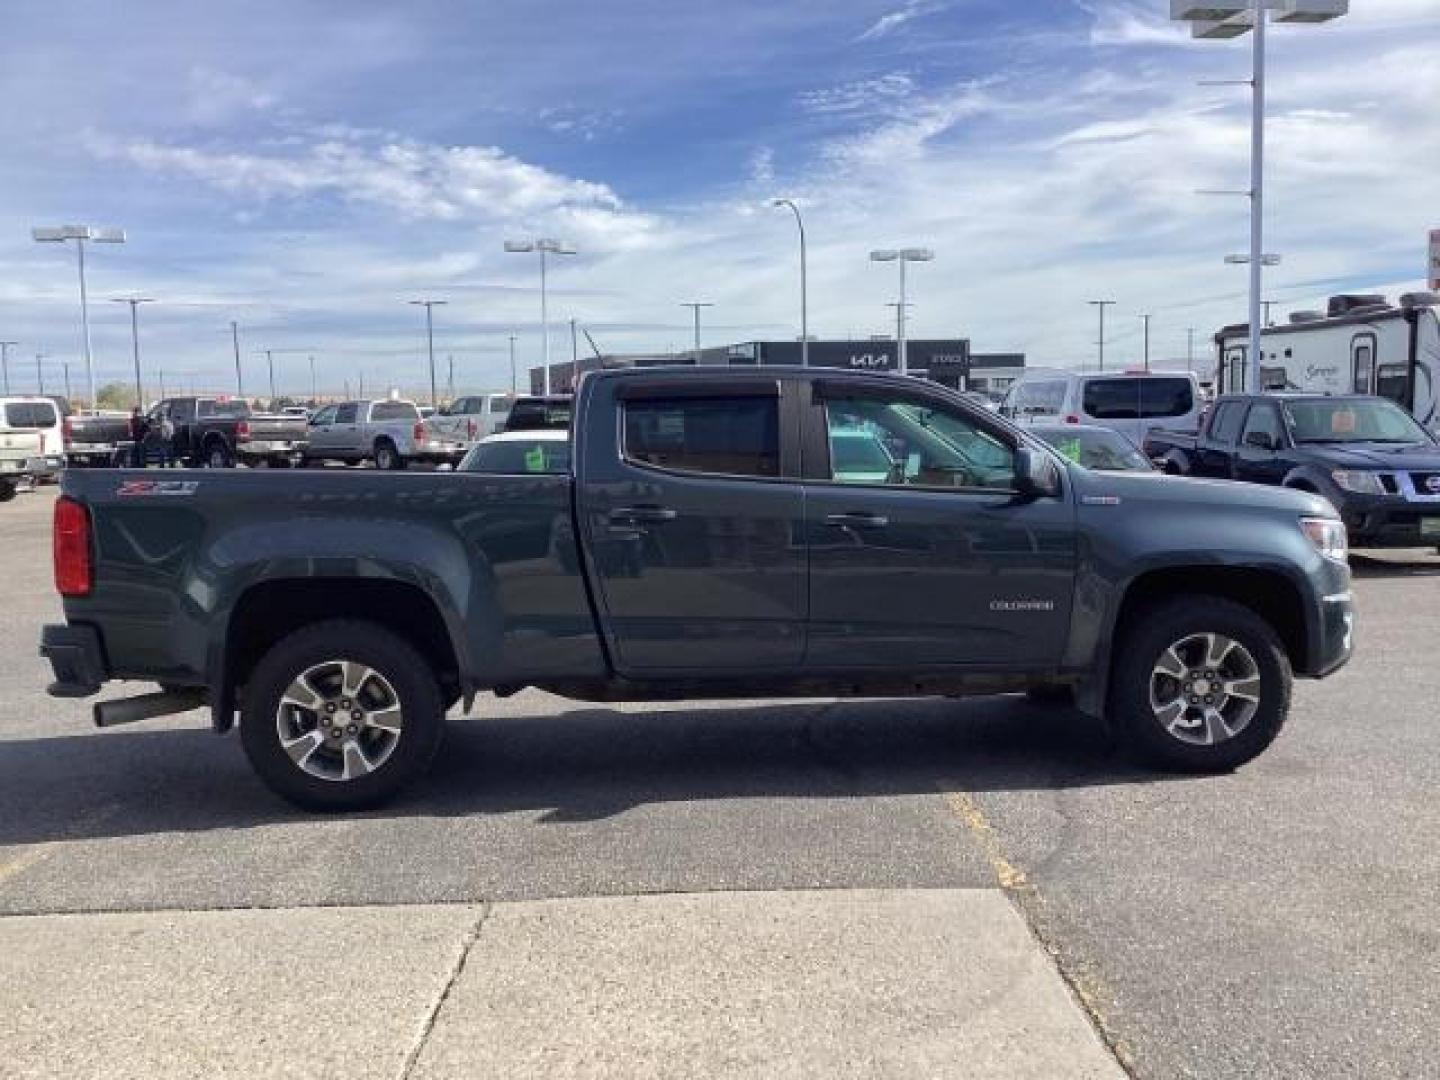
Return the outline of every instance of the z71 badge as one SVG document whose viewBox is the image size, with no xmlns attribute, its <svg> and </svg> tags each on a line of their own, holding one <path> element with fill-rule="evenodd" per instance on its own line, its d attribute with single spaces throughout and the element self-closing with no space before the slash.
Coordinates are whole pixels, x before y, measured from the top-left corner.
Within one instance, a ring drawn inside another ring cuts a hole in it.
<svg viewBox="0 0 1440 1080">
<path fill-rule="evenodd" d="M 161 495 L 166 496 L 188 496 L 194 494 L 199 485 L 199 481 L 171 481 L 129 480 L 121 483 L 115 492 L 119 496 Z"/>
</svg>

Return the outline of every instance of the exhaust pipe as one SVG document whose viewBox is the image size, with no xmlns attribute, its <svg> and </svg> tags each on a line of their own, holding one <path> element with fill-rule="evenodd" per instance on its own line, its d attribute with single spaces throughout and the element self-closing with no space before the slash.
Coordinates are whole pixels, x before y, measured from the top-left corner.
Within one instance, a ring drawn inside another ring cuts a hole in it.
<svg viewBox="0 0 1440 1080">
<path fill-rule="evenodd" d="M 129 698 L 96 703 L 93 707 L 93 718 L 96 726 L 103 728 L 189 711 L 205 705 L 206 691 L 200 688 L 187 688 L 147 694 Z"/>
</svg>

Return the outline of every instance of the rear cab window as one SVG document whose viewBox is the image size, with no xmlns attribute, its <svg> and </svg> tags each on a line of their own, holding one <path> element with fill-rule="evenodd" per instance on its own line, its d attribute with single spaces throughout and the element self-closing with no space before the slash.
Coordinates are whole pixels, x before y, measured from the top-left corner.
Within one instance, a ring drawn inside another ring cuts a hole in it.
<svg viewBox="0 0 1440 1080">
<path fill-rule="evenodd" d="M 247 403 L 242 400 L 225 400 L 199 399 L 198 404 L 198 415 L 201 419 L 214 418 L 230 418 L 243 419 L 250 417 L 250 411 Z"/>
<path fill-rule="evenodd" d="M 395 401 L 382 401 L 374 403 L 371 407 L 370 421 L 418 421 L 421 417 L 417 406 L 413 402 Z"/>
<path fill-rule="evenodd" d="M 4 407 L 4 426 L 12 428 L 36 428 L 49 429 L 57 426 L 59 419 L 58 410 L 52 402 L 46 401 L 6 403 Z"/>
<path fill-rule="evenodd" d="M 1107 420 L 1173 418 L 1187 415 L 1195 409 L 1194 387 L 1188 378 L 1146 377 L 1128 378 L 1086 379 L 1082 394 L 1082 410 L 1093 418 Z"/>
</svg>

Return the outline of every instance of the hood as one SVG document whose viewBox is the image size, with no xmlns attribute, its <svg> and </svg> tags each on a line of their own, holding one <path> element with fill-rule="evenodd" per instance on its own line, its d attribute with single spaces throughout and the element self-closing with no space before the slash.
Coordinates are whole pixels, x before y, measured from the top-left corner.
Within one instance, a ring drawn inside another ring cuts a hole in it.
<svg viewBox="0 0 1440 1080">
<path fill-rule="evenodd" d="M 1293 489 L 1232 481 L 1172 476 L 1160 473 L 1120 472 L 1099 472 L 1070 468 L 1070 473 L 1080 500 L 1117 497 L 1124 503 L 1145 504 L 1160 512 L 1166 504 L 1183 505 L 1187 507 L 1206 506 L 1227 509 L 1246 507 L 1261 510 L 1280 511 L 1303 515 L 1337 517 L 1334 507 L 1323 497 Z"/>
<path fill-rule="evenodd" d="M 1300 449 L 1317 459 L 1338 468 L 1363 469 L 1440 471 L 1440 448 L 1433 444 L 1401 444 L 1360 442 L 1349 444 L 1301 444 Z"/>
</svg>

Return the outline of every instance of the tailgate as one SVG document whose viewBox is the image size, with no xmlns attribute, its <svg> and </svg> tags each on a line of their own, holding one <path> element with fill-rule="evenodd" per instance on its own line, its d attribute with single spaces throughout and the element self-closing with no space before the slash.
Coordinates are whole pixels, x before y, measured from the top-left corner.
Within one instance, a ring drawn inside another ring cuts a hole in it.
<svg viewBox="0 0 1440 1080">
<path fill-rule="evenodd" d="M 284 441 L 293 442 L 306 440 L 309 424 L 302 418 L 280 417 L 252 417 L 249 421 L 250 441 Z"/>
</svg>

